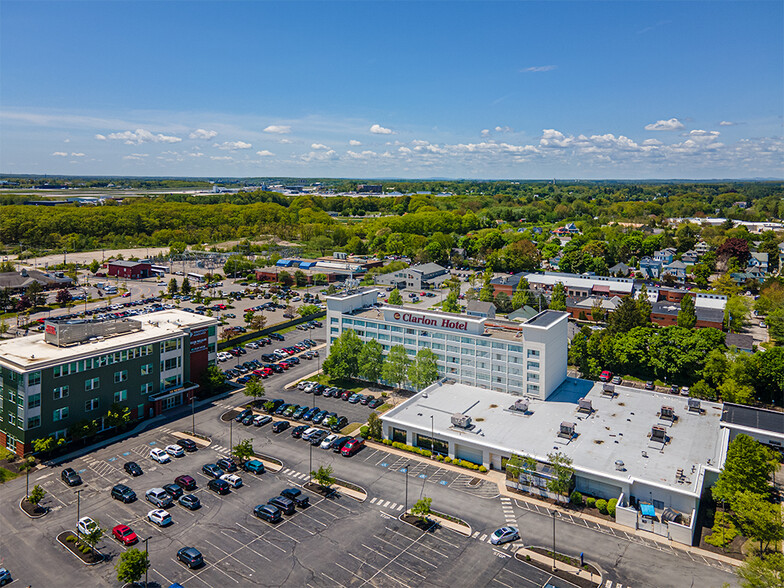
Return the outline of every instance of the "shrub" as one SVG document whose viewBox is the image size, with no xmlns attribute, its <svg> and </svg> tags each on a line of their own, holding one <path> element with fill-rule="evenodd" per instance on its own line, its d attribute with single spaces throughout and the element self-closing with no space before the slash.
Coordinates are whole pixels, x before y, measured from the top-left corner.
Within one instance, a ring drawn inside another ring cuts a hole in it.
<svg viewBox="0 0 784 588">
<path fill-rule="evenodd" d="M 596 501 L 596 507 L 599 511 L 599 512 L 603 514 L 607 514 L 607 501 L 603 499 L 600 499 Z"/>
<path fill-rule="evenodd" d="M 452 458 L 448 456 L 447 455 L 444 459 L 444 462 L 447 463 L 452 463 Z"/>
<path fill-rule="evenodd" d="M 483 473 L 487 472 L 488 470 L 485 466 L 481 465 L 483 466 L 479 466 L 479 471 Z"/>
<path fill-rule="evenodd" d="M 76 541 L 76 537 L 74 535 L 70 535 L 66 537 L 66 542 L 74 542 Z"/>
<path fill-rule="evenodd" d="M 363 425 L 360 429 L 360 435 L 364 438 L 368 438 L 369 434 L 369 427 L 365 425 Z"/>
<path fill-rule="evenodd" d="M 440 462 L 442 462 L 444 461 L 444 457 L 441 455 L 439 454 L 435 456 L 435 459 Z"/>
<path fill-rule="evenodd" d="M 595 508 L 596 499 L 593 497 L 588 496 L 585 499 L 586 506 L 589 508 Z"/>
<path fill-rule="evenodd" d="M 608 501 L 607 506 L 607 511 L 610 516 L 614 518 L 615 516 L 617 504 L 618 500 L 614 498 Z"/>
<path fill-rule="evenodd" d="M 390 446 L 393 445 L 393 441 L 389 439 L 383 439 L 382 443 L 383 442 L 386 445 Z"/>
<path fill-rule="evenodd" d="M 575 490 L 576 491 L 573 491 L 570 497 L 570 501 L 574 504 L 578 506 L 582 505 L 583 503 L 583 497 L 581 493 Z"/>
<path fill-rule="evenodd" d="M 714 519 L 714 524 L 711 530 L 711 534 L 705 537 L 705 541 L 710 544 L 717 547 L 724 547 L 730 543 L 738 535 L 738 531 L 731 519 L 725 512 L 716 512 Z"/>
</svg>

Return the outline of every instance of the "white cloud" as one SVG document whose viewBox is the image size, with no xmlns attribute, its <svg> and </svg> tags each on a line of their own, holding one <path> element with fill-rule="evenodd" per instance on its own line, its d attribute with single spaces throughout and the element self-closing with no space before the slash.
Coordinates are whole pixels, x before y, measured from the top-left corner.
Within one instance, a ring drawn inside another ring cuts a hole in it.
<svg viewBox="0 0 784 588">
<path fill-rule="evenodd" d="M 136 129 L 136 131 L 127 131 L 116 133 L 112 133 L 108 135 L 108 139 L 115 140 L 122 140 L 127 144 L 136 145 L 149 142 L 158 143 L 177 143 L 182 141 L 180 137 L 164 135 L 160 133 L 156 134 L 144 129 Z"/>
<path fill-rule="evenodd" d="M 101 134 L 96 134 L 95 137 L 95 139 L 100 140 L 106 140 L 107 138 L 105 135 Z"/>
<path fill-rule="evenodd" d="M 200 152 L 192 152 L 188 154 L 191 157 L 203 157 L 204 155 L 204 153 Z"/>
<path fill-rule="evenodd" d="M 250 149 L 252 146 L 252 144 L 246 142 L 240 141 L 234 141 L 232 142 L 215 143 L 213 146 L 219 149 L 224 150 L 229 150 Z"/>
<path fill-rule="evenodd" d="M 286 138 L 281 138 L 279 141 L 280 144 L 291 144 L 292 142 L 292 141 Z"/>
<path fill-rule="evenodd" d="M 431 144 L 427 141 L 423 140 L 412 140 L 411 143 L 412 145 L 419 146 L 425 146 Z"/>
<path fill-rule="evenodd" d="M 213 130 L 207 130 L 199 128 L 189 134 L 189 139 L 199 139 L 208 140 L 213 138 L 218 135 L 218 132 Z"/>
<path fill-rule="evenodd" d="M 291 132 L 291 126 L 285 125 L 268 125 L 263 131 L 267 133 L 280 134 L 286 134 Z"/>
<path fill-rule="evenodd" d="M 256 152 L 256 154 L 262 157 L 270 157 L 275 155 L 275 154 L 267 150 L 261 150 Z"/>
<path fill-rule="evenodd" d="M 363 144 L 360 141 L 353 139 L 349 141 L 349 145 L 352 146 L 359 146 Z"/>
<path fill-rule="evenodd" d="M 572 137 L 567 137 L 562 133 L 554 129 L 544 129 L 540 141 L 540 146 L 544 147 L 561 148 L 567 147 L 573 142 L 574 138 Z"/>
<path fill-rule="evenodd" d="M 377 153 L 373 151 L 369 150 L 365 150 L 360 153 L 349 150 L 346 154 L 352 159 L 359 160 L 363 159 L 367 159 L 377 157 Z"/>
<path fill-rule="evenodd" d="M 229 156 L 210 156 L 211 161 L 212 160 L 219 161 L 231 161 L 233 157 Z"/>
<path fill-rule="evenodd" d="M 70 138 L 66 138 L 64 141 L 64 143 L 69 143 L 71 142 Z"/>
<path fill-rule="evenodd" d="M 133 160 L 140 161 L 149 156 L 149 154 L 137 153 L 133 153 L 122 157 L 124 158 L 122 159 L 129 160 Z"/>
<path fill-rule="evenodd" d="M 696 137 L 701 137 L 714 138 L 719 136 L 721 134 L 717 131 L 709 131 L 694 129 L 689 132 L 689 136 L 693 138 Z"/>
<path fill-rule="evenodd" d="M 719 121 L 719 126 L 733 126 L 737 125 L 737 123 L 730 121 L 721 121 L 720 123 Z"/>
<path fill-rule="evenodd" d="M 338 153 L 334 150 L 323 151 L 322 149 L 318 151 L 312 151 L 299 157 L 300 159 L 305 162 L 324 161 L 335 160 L 339 159 Z"/>
<path fill-rule="evenodd" d="M 484 129 L 479 133 L 484 137 L 489 137 L 491 133 L 489 129 Z"/>
<path fill-rule="evenodd" d="M 73 157 L 84 157 L 85 155 L 85 153 L 77 152 L 72 152 L 71 155 Z"/>
<path fill-rule="evenodd" d="M 497 132 L 511 133 L 513 130 L 511 127 L 507 126 L 496 126 L 494 130 Z"/>
<path fill-rule="evenodd" d="M 522 69 L 520 73 L 537 73 L 551 71 L 558 67 L 555 65 L 546 65 L 542 66 L 533 66 Z"/>
<path fill-rule="evenodd" d="M 674 117 L 667 120 L 658 120 L 657 122 L 648 124 L 644 128 L 649 131 L 667 131 L 678 130 L 684 128 L 683 123 Z"/>
<path fill-rule="evenodd" d="M 391 129 L 383 127 L 377 124 L 373 124 L 369 129 L 371 133 L 378 134 L 383 134 L 387 135 L 389 134 L 393 134 L 393 131 Z"/>
<path fill-rule="evenodd" d="M 330 149 L 325 145 L 320 143 L 315 143 L 311 144 L 311 149 L 316 150 L 326 150 Z"/>
<path fill-rule="evenodd" d="M 53 155 L 51 156 L 65 157 L 69 156 L 67 152 L 55 152 L 51 154 Z"/>
</svg>

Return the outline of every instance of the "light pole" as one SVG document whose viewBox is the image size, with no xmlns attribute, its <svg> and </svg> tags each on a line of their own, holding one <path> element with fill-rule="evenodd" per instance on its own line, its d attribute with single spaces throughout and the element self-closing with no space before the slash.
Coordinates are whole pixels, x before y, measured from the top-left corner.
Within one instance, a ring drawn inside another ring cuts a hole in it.
<svg viewBox="0 0 784 588">
<path fill-rule="evenodd" d="M 75 491 L 75 492 L 77 496 L 77 524 L 76 528 L 77 536 L 78 538 L 80 534 L 79 529 L 78 522 L 80 518 L 80 495 L 82 491 L 82 489 L 80 489 Z"/>
<path fill-rule="evenodd" d="M 144 538 L 145 548 L 145 557 L 146 561 L 145 572 L 145 588 L 149 587 L 148 586 L 148 577 L 149 561 L 148 542 L 151 537 Z"/>
<path fill-rule="evenodd" d="M 405 465 L 405 503 L 404 512 L 408 512 L 408 474 L 410 463 L 410 462 Z"/>
<path fill-rule="evenodd" d="M 230 453 L 230 457 L 232 456 L 233 452 L 232 446 L 233 432 L 233 426 L 234 418 L 230 418 L 230 448 L 229 446 Z"/>
<path fill-rule="evenodd" d="M 192 416 L 192 433 L 195 437 L 195 394 L 192 390 L 191 394 Z"/>
<path fill-rule="evenodd" d="M 551 514 L 553 522 L 553 552 L 552 550 L 553 556 L 553 571 L 557 570 L 556 569 L 556 548 L 555 546 L 556 542 L 555 538 L 556 518 L 556 511 L 552 509 Z"/>
<path fill-rule="evenodd" d="M 434 456 L 435 452 L 434 437 L 434 416 L 432 415 L 430 416 L 431 422 L 431 456 L 435 457 Z"/>
</svg>

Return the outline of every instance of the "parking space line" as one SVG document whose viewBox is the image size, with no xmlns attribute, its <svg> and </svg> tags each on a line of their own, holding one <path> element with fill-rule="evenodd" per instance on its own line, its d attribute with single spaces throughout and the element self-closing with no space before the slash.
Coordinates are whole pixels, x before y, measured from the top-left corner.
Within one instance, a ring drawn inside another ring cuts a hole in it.
<svg viewBox="0 0 784 588">
<path fill-rule="evenodd" d="M 289 518 L 288 523 L 297 527 L 303 530 L 312 536 L 317 534 L 296 523 L 292 520 L 290 519 Z"/>
<path fill-rule="evenodd" d="M 336 565 L 353 576 L 357 578 L 366 582 L 364 578 L 361 576 L 350 570 L 339 563 L 335 561 L 335 565 Z M 365 565 L 367 565 L 372 568 L 369 563 Z"/>
<path fill-rule="evenodd" d="M 258 537 L 250 543 L 246 544 L 234 537 L 224 531 L 221 531 L 221 534 L 231 539 L 240 544 L 245 546 L 245 548 L 249 550 L 258 556 L 264 559 L 269 562 L 272 562 L 269 558 L 250 547 L 250 545 L 258 539 Z"/>
<path fill-rule="evenodd" d="M 428 534 L 426 532 L 422 532 L 415 540 L 411 541 L 409 545 L 399 552 L 391 561 L 386 564 L 380 569 L 370 578 L 364 581 L 360 586 L 360 588 L 365 585 L 372 581 L 379 573 L 384 573 L 384 575 L 389 575 L 384 572 L 386 568 L 396 562 L 403 554 L 410 553 L 409 551 L 413 546 L 421 544 L 421 540 Z"/>
<path fill-rule="evenodd" d="M 504 568 L 503 571 L 512 575 L 519 579 L 527 582 L 532 584 L 536 586 L 540 585 L 532 580 L 512 571 L 507 568 Z M 551 576 L 548 580 L 548 582 L 553 577 Z"/>
<path fill-rule="evenodd" d="M 342 588 L 348 588 L 343 584 L 342 584 L 333 578 L 326 574 L 327 573 L 322 572 L 323 577 L 324 576 Z"/>
<path fill-rule="evenodd" d="M 223 559 L 230 558 L 236 561 L 248 569 L 252 572 L 255 570 L 228 552 L 217 546 L 211 542 L 205 539 L 205 543 L 211 545 L 212 547 L 225 554 L 226 557 Z M 243 546 L 238 549 L 235 553 L 245 548 L 244 544 Z"/>
<path fill-rule="evenodd" d="M 267 543 L 271 545 L 284 553 L 288 553 L 287 551 L 274 543 L 268 540 L 264 535 L 260 535 L 258 538 Z M 270 526 L 271 530 L 275 528 Z"/>
<path fill-rule="evenodd" d="M 377 499 L 378 498 L 374 497 L 370 500 L 370 504 L 375 504 L 377 500 Z"/>
</svg>

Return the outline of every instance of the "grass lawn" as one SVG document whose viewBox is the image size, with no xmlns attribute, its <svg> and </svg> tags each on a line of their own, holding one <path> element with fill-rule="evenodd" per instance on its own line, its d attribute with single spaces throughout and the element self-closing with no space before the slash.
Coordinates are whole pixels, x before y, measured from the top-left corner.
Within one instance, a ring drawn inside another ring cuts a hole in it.
<svg viewBox="0 0 784 588">
<path fill-rule="evenodd" d="M 14 473 L 7 469 L 0 466 L 0 484 L 13 479 L 19 476 L 21 474 Z"/>
<path fill-rule="evenodd" d="M 382 414 L 392 408 L 392 405 L 388 403 L 384 403 L 376 409 L 374 410 L 380 414 Z"/>
</svg>

